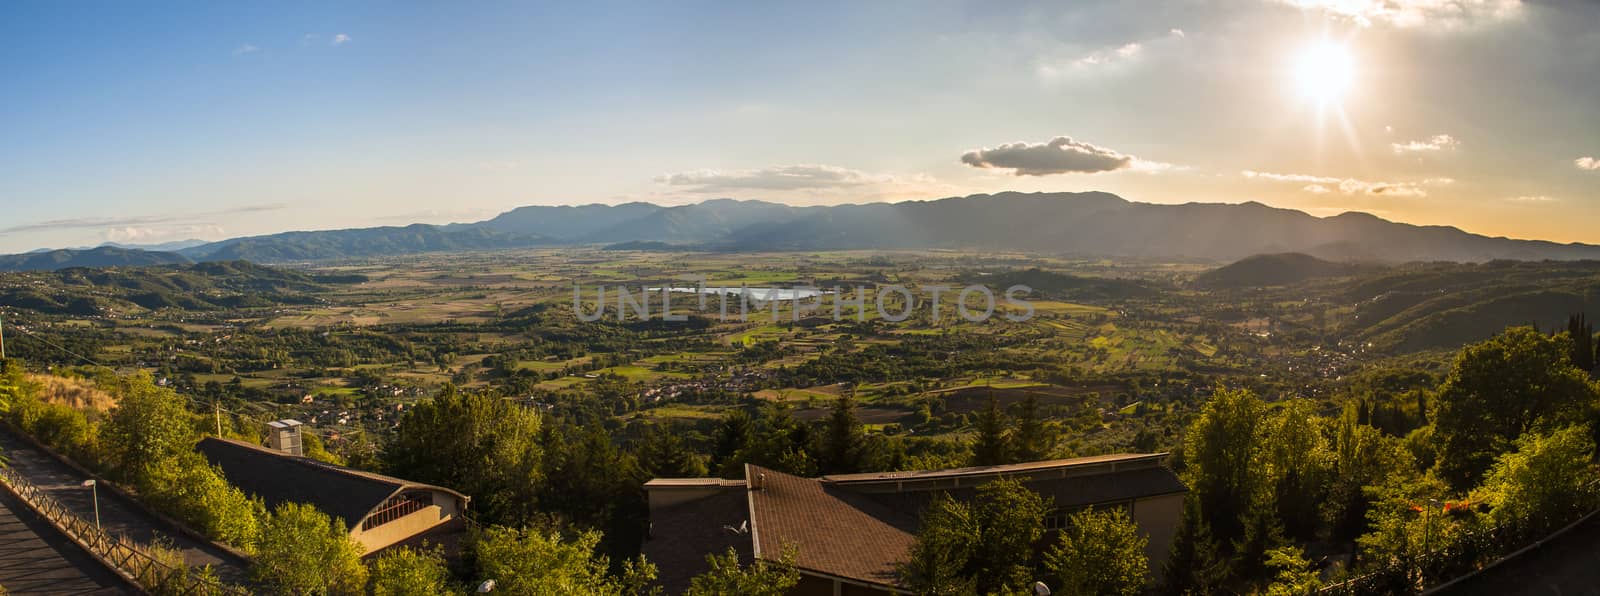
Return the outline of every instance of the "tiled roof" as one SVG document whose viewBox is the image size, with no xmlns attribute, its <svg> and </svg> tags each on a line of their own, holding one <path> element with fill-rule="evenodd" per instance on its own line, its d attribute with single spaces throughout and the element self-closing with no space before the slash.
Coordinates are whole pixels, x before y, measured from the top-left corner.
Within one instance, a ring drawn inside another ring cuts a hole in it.
<svg viewBox="0 0 1600 596">
<path fill-rule="evenodd" d="M 915 540 L 917 511 L 895 510 L 863 495 L 827 485 L 816 479 L 803 478 L 747 464 L 746 476 L 750 485 L 749 498 L 758 557 L 768 560 L 780 559 L 786 548 L 793 548 L 797 567 L 853 580 L 882 585 L 898 585 L 897 567 L 904 561 Z"/>
<path fill-rule="evenodd" d="M 1051 470 L 1063 470 L 1096 466 L 1141 463 L 1157 464 L 1166 457 L 1167 453 L 1147 454 L 1114 454 L 989 466 L 982 466 L 932 470 L 848 474 L 823 476 L 823 480 L 840 484 L 870 483 L 885 481 L 931 480 L 1000 475 L 1010 475 Z"/>
<path fill-rule="evenodd" d="M 270 509 L 285 501 L 310 504 L 344 522 L 347 527 L 353 527 L 390 497 L 405 489 L 428 489 L 454 494 L 465 499 L 464 495 L 452 490 L 316 461 L 309 458 L 292 456 L 246 442 L 207 436 L 195 447 L 211 463 L 220 467 L 226 480 L 246 493 L 259 496 Z"/>
</svg>

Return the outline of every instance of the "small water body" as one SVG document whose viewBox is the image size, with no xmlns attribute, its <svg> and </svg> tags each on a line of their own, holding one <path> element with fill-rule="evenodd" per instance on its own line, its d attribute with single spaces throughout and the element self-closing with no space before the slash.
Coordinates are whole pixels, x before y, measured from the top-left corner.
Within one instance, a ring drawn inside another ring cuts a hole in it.
<svg viewBox="0 0 1600 596">
<path fill-rule="evenodd" d="M 666 290 L 673 293 L 682 293 L 737 296 L 742 293 L 749 299 L 760 302 L 801 300 L 814 298 L 830 292 L 812 288 L 781 288 L 759 287 L 671 287 Z M 660 292 L 662 288 L 646 288 L 650 292 Z"/>
</svg>

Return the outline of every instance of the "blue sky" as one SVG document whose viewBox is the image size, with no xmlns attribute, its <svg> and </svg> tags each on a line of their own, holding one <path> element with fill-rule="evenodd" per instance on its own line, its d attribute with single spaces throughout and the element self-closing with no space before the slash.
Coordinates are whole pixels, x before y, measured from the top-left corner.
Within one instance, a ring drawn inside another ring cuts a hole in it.
<svg viewBox="0 0 1600 596">
<path fill-rule="evenodd" d="M 1455 225 L 1486 234 L 1600 243 L 1600 163 L 1600 104 L 1600 7 L 1582 1 L 1523 3 L 1512 0 L 1151 0 L 1143 2 L 598 3 L 543 4 L 11 2 L 0 7 L 0 250 L 255 235 L 287 230 L 478 220 L 519 205 L 641 201 L 677 204 L 724 196 L 810 204 L 932 198 L 1004 190 L 1106 190 L 1146 202 L 1258 201 L 1324 215 L 1358 209 L 1406 222 Z M 1331 74 L 1307 62 L 1308 48 L 1335 47 L 1349 70 Z"/>
</svg>

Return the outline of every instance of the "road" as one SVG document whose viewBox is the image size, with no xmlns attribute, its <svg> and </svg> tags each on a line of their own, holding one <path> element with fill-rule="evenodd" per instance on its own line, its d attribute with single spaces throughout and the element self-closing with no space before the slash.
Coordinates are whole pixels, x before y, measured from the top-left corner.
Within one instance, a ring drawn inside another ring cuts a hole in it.
<svg viewBox="0 0 1600 596">
<path fill-rule="evenodd" d="M 116 574 L 93 558 L 7 491 L 0 488 L 0 584 L 13 596 L 34 595 L 112 595 L 135 594 Z"/>
<path fill-rule="evenodd" d="M 125 536 L 144 544 L 159 542 L 178 548 L 189 566 L 211 565 L 223 581 L 243 584 L 247 576 L 247 562 L 210 543 L 190 537 L 139 506 L 108 490 L 98 490 L 99 510 L 102 527 L 113 536 Z M 87 521 L 95 520 L 95 503 L 90 489 L 81 485 L 89 477 L 70 467 L 11 433 L 8 429 L 0 426 L 0 451 L 7 457 L 11 468 L 37 487 L 44 490 L 76 515 Z"/>
</svg>

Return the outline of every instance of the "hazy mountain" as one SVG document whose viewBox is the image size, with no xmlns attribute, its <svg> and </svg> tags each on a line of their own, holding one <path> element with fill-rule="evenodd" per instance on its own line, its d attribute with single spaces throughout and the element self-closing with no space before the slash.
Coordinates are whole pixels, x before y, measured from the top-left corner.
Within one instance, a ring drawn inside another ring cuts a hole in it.
<svg viewBox="0 0 1600 596">
<path fill-rule="evenodd" d="M 1109 193 L 1005 193 L 925 201 L 797 207 L 768 202 L 721 199 L 670 207 L 647 204 L 520 207 L 483 222 L 442 226 L 424 225 L 290 233 L 227 240 L 179 250 L 194 260 L 243 259 L 264 262 L 330 259 L 441 251 L 497 249 L 556 244 L 605 244 L 658 242 L 710 250 L 790 250 L 943 248 L 1029 251 L 1086 256 L 1167 260 L 1232 261 L 1256 254 L 1302 253 L 1325 260 L 1378 262 L 1600 259 L 1600 246 L 1491 238 L 1443 226 L 1420 226 L 1391 222 L 1360 212 L 1324 218 L 1252 202 L 1240 204 L 1155 204 L 1131 202 Z"/>
<path fill-rule="evenodd" d="M 99 246 L 104 246 L 128 249 L 135 249 L 151 251 L 172 252 L 178 251 L 184 249 L 207 244 L 208 241 L 196 239 L 188 239 L 158 243 L 146 244 L 139 244 L 107 242 Z"/>
<path fill-rule="evenodd" d="M 191 263 L 189 259 L 179 254 L 168 252 L 158 252 L 112 247 L 101 247 L 87 250 L 66 249 L 34 252 L 16 255 L 0 256 L 0 271 L 19 271 L 56 270 L 75 267 L 120 267 Z"/>
<path fill-rule="evenodd" d="M 185 249 L 180 253 L 199 261 L 242 260 L 257 262 L 278 262 L 378 256 L 427 252 L 498 249 L 532 246 L 549 243 L 550 239 L 530 234 L 510 234 L 483 227 L 444 227 L 421 224 L 414 224 L 409 226 L 284 233 L 226 240 Z"/>
<path fill-rule="evenodd" d="M 618 226 L 644 217 L 667 208 L 647 203 L 635 202 L 612 206 L 597 204 L 577 206 L 531 206 L 519 207 L 486 221 L 475 224 L 456 224 L 448 227 L 453 229 L 479 227 L 510 234 L 532 235 L 567 241 L 583 241 L 597 232 Z"/>
<path fill-rule="evenodd" d="M 1195 279 L 1198 286 L 1209 288 L 1243 288 L 1285 285 L 1318 278 L 1335 277 L 1350 275 L 1362 270 L 1360 265 L 1327 261 L 1302 253 L 1279 253 L 1252 256 L 1202 274 Z"/>
</svg>

